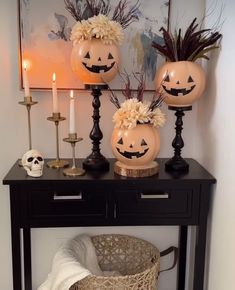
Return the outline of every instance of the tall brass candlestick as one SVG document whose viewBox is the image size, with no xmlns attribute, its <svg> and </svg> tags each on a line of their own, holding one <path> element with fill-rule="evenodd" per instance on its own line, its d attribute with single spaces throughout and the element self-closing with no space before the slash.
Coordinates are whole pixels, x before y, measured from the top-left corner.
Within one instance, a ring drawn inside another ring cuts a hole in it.
<svg viewBox="0 0 235 290">
<path fill-rule="evenodd" d="M 63 168 L 69 166 L 69 162 L 66 160 L 61 160 L 59 156 L 59 122 L 66 120 L 66 118 L 61 116 L 60 113 L 53 113 L 52 116 L 47 118 L 47 120 L 52 121 L 55 123 L 56 129 L 56 160 L 49 161 L 47 164 L 48 167 L 53 168 Z"/>
<path fill-rule="evenodd" d="M 33 149 L 32 148 L 32 143 L 31 126 L 31 118 L 30 113 L 32 105 L 34 105 L 38 103 L 39 102 L 33 101 L 31 96 L 28 97 L 24 97 L 24 101 L 19 102 L 20 105 L 24 105 L 25 106 L 27 110 L 28 126 L 28 136 L 29 146 L 29 150 Z"/>
<path fill-rule="evenodd" d="M 63 141 L 70 143 L 72 147 L 72 167 L 66 169 L 62 172 L 67 176 L 80 176 L 85 174 L 85 170 L 81 169 L 83 168 L 76 167 L 75 151 L 75 147 L 76 143 L 82 141 L 83 139 L 84 138 L 77 137 L 77 133 L 73 133 L 72 135 L 70 132 L 68 138 L 64 138 Z"/>
</svg>

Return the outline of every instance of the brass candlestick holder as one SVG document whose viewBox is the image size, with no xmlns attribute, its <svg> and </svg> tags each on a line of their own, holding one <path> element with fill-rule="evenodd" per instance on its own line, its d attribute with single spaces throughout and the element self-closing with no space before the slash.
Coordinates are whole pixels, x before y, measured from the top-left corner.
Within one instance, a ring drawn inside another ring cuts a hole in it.
<svg viewBox="0 0 235 290">
<path fill-rule="evenodd" d="M 29 97 L 24 97 L 24 101 L 20 101 L 19 103 L 20 105 L 24 105 L 25 106 L 27 110 L 28 122 L 28 136 L 29 146 L 29 150 L 33 149 L 32 148 L 32 144 L 31 127 L 31 118 L 30 114 L 31 108 L 32 106 L 38 103 L 39 102 L 33 101 L 31 96 L 27 96 Z"/>
<path fill-rule="evenodd" d="M 57 155 L 56 156 L 56 160 L 49 161 L 47 164 L 48 167 L 51 168 L 63 168 L 69 166 L 69 162 L 66 160 L 61 160 L 59 156 L 59 122 L 66 120 L 66 118 L 61 116 L 59 112 L 57 113 L 53 113 L 52 116 L 47 118 L 47 120 L 52 121 L 55 123 L 56 129 L 56 151 Z"/>
<path fill-rule="evenodd" d="M 74 134 L 69 133 L 69 137 L 68 138 L 64 138 L 63 141 L 70 143 L 72 148 L 72 167 L 66 169 L 62 172 L 67 176 L 80 176 L 85 174 L 85 170 L 81 169 L 83 168 L 76 167 L 75 151 L 75 147 L 76 143 L 82 141 L 83 139 L 84 138 L 77 137 L 77 133 L 72 133 Z"/>
</svg>

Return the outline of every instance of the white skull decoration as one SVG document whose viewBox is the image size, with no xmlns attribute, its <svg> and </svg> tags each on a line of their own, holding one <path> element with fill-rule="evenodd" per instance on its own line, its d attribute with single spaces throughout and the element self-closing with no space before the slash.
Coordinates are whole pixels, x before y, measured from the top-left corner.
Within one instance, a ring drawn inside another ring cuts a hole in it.
<svg viewBox="0 0 235 290">
<path fill-rule="evenodd" d="M 43 171 L 44 160 L 41 153 L 37 150 L 33 149 L 28 151 L 23 155 L 22 160 L 22 164 L 28 175 L 34 177 L 39 177 L 42 175 Z"/>
</svg>

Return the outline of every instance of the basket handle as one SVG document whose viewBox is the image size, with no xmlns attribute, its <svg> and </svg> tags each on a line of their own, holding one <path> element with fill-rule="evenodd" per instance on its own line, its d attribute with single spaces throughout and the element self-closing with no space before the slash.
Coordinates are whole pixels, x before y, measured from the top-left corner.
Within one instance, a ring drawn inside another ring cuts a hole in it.
<svg viewBox="0 0 235 290">
<path fill-rule="evenodd" d="M 166 256 L 167 255 L 173 252 L 174 254 L 174 258 L 172 266 L 166 269 L 162 270 L 159 271 L 159 273 L 171 270 L 172 269 L 176 266 L 178 259 L 178 248 L 173 246 L 170 247 L 165 250 L 161 252 L 160 253 L 160 257 Z"/>
</svg>

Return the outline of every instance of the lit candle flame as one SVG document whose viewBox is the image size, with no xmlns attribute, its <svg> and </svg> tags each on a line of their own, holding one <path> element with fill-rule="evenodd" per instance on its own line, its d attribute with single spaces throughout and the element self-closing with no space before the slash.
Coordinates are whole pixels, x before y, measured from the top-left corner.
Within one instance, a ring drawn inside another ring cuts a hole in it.
<svg viewBox="0 0 235 290">
<path fill-rule="evenodd" d="M 53 82 L 57 81 L 56 80 L 56 75 L 54 71 L 52 78 Z"/>
<path fill-rule="evenodd" d="M 23 61 L 23 68 L 26 72 L 27 70 L 27 68 L 28 66 L 26 61 Z"/>
<path fill-rule="evenodd" d="M 74 93 L 72 89 L 70 92 L 70 98 L 73 99 L 74 97 Z"/>
</svg>

